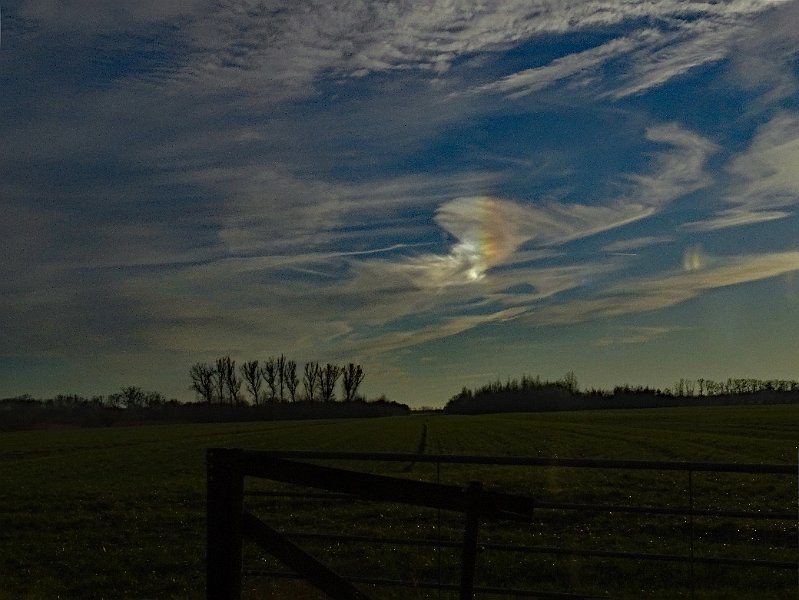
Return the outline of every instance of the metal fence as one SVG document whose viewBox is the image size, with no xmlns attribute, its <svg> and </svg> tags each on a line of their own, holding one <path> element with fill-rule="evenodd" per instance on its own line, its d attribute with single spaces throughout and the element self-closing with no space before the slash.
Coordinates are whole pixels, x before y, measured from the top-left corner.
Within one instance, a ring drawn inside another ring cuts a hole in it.
<svg viewBox="0 0 799 600">
<path fill-rule="evenodd" d="M 796 503 L 776 510 L 758 505 L 750 509 L 698 508 L 696 504 L 696 474 L 738 474 L 787 478 L 794 492 L 797 488 L 797 465 L 575 459 L 526 457 L 296 451 L 252 451 L 211 449 L 208 455 L 208 599 L 241 598 L 241 577 L 304 578 L 333 598 L 367 598 L 363 588 L 406 587 L 456 593 L 461 600 L 475 596 L 549 598 L 609 598 L 613 595 L 564 591 L 538 591 L 519 587 L 478 585 L 474 583 L 479 522 L 483 519 L 530 520 L 532 507 L 537 513 L 557 511 L 578 515 L 610 513 L 618 517 L 644 515 L 654 518 L 677 518 L 684 519 L 687 529 L 685 553 L 664 553 L 551 545 L 481 542 L 478 551 L 543 555 L 581 559 L 642 561 L 655 564 L 685 565 L 690 572 L 686 595 L 696 597 L 696 567 L 730 567 L 740 570 L 766 569 L 789 574 L 796 583 L 799 544 Z M 646 505 L 599 502 L 564 502 L 486 491 L 477 482 L 463 485 L 442 485 L 442 470 L 446 465 L 461 466 L 602 470 L 619 473 L 634 471 L 685 474 L 685 499 L 682 505 Z M 300 498 L 319 502 L 358 498 L 371 501 L 404 503 L 463 514 L 463 540 L 442 537 L 439 517 L 437 535 L 428 539 L 314 531 L 314 524 L 308 523 L 309 531 L 276 531 L 245 509 L 245 495 L 252 500 Z M 385 577 L 341 576 L 318 561 L 308 565 L 303 551 L 294 542 L 315 542 L 336 542 L 363 546 L 385 544 L 417 549 L 428 548 L 460 552 L 460 581 L 443 580 L 440 571 L 436 581 L 389 579 Z M 793 530 L 792 547 L 778 549 L 791 560 L 743 556 L 711 556 L 697 552 L 697 540 L 702 532 L 696 522 L 701 519 L 743 520 L 781 522 Z M 411 467 L 428 463 L 434 470 L 433 481 L 427 482 L 318 466 L 328 462 L 368 464 L 398 463 Z M 243 567 L 242 561 L 242 540 L 248 537 L 289 567 L 289 571 L 265 571 Z M 244 490 L 244 479 L 248 477 L 287 482 L 302 486 L 305 490 Z M 798 583 L 789 592 L 793 598 L 799 593 Z"/>
</svg>

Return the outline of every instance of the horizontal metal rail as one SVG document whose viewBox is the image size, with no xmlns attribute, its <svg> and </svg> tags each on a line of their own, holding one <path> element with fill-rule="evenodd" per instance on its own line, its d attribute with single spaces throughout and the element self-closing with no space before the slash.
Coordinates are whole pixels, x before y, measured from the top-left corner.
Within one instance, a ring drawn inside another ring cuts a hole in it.
<svg viewBox="0 0 799 600">
<path fill-rule="evenodd" d="M 589 511 L 599 512 L 683 516 L 711 517 L 774 520 L 792 520 L 797 518 L 797 514 L 792 512 L 760 511 L 740 511 L 724 510 L 694 509 L 687 507 L 664 508 L 648 506 L 616 505 L 586 504 L 543 502 L 537 502 L 536 509 L 564 510 L 584 512 Z"/>
<path fill-rule="evenodd" d="M 534 554 L 568 555 L 601 558 L 611 558 L 665 562 L 688 562 L 692 559 L 683 555 L 640 553 L 594 549 L 582 549 L 552 546 L 525 546 L 482 542 L 480 546 L 480 550 L 489 551 L 516 552 Z M 441 540 L 421 538 L 417 539 L 343 534 L 333 534 L 313 532 L 285 532 L 285 536 L 298 539 L 382 545 L 418 547 L 459 548 L 462 543 L 452 540 Z M 799 566 L 794 562 L 759 559 L 742 559 L 719 557 L 694 557 L 693 561 L 697 563 L 727 566 L 761 567 L 774 569 L 798 571 Z"/>
<path fill-rule="evenodd" d="M 454 485 L 445 485 L 429 482 L 356 472 L 332 467 L 321 467 L 312 463 L 291 461 L 268 455 L 255 456 L 245 450 L 242 454 L 242 466 L 244 475 L 263 478 L 343 493 L 353 494 L 365 500 L 390 501 L 404 504 L 462 512 L 468 509 L 472 500 L 462 487 Z M 479 501 L 480 516 L 487 518 L 496 518 L 529 522 L 534 510 L 534 501 L 529 497 L 507 493 L 481 490 Z"/>
<path fill-rule="evenodd" d="M 364 452 L 340 452 L 285 450 L 265 450 L 257 451 L 247 450 L 244 454 L 256 459 L 260 456 L 278 458 L 310 460 L 311 459 L 380 462 L 403 462 L 457 464 L 475 464 L 504 466 L 531 466 L 623 470 L 648 470 L 771 474 L 796 475 L 799 469 L 798 464 L 737 463 L 723 463 L 680 461 L 630 460 L 598 459 L 580 459 L 536 457 L 459 455 Z"/>
<path fill-rule="evenodd" d="M 527 598 L 536 598 L 544 600 L 612 600 L 611 596 L 602 596 L 556 592 L 539 591 L 513 588 L 503 588 L 483 586 L 474 586 L 474 593 Z M 397 580 L 351 576 L 344 577 L 348 582 L 385 587 L 399 587 L 419 589 L 429 589 L 458 592 L 460 585 L 452 583 L 441 583 L 429 581 L 419 581 L 411 582 L 404 580 Z M 294 573 L 284 571 L 245 570 L 243 575 L 250 577 L 293 579 L 303 579 Z"/>
<path fill-rule="evenodd" d="M 675 555 L 644 553 L 634 553 L 618 551 L 597 550 L 536 546 L 529 547 L 486 543 L 481 546 L 487 550 L 564 555 L 577 555 L 604 558 L 613 558 L 687 563 L 692 562 L 712 565 L 731 566 L 760 567 L 783 570 L 795 571 L 799 568 L 795 562 L 779 561 L 756 559 L 743 559 L 719 557 L 708 557 L 694 556 L 693 558 L 680 555 Z"/>
<path fill-rule="evenodd" d="M 581 503 L 562 503 L 537 501 L 535 506 L 537 510 L 561 510 L 565 511 L 623 513 L 661 515 L 729 518 L 773 520 L 792 520 L 797 518 L 797 514 L 792 512 L 762 511 L 749 511 L 694 509 L 683 507 L 664 508 L 649 506 L 623 505 L 612 505 Z M 307 499 L 339 501 L 352 500 L 353 496 L 345 493 L 303 492 L 289 492 L 245 491 L 245 496 L 268 498 Z"/>
</svg>

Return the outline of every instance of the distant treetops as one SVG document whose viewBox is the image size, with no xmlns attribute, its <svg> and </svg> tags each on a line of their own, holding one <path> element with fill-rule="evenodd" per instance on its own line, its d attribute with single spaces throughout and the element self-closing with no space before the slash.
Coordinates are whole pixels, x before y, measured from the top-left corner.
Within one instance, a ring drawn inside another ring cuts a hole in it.
<svg viewBox="0 0 799 600">
<path fill-rule="evenodd" d="M 227 356 L 216 359 L 214 364 L 197 362 L 190 369 L 191 387 L 200 399 L 209 404 L 216 403 L 221 404 L 240 405 L 250 402 L 255 405 L 273 402 L 317 401 L 332 402 L 336 400 L 336 388 L 340 380 L 343 401 L 353 401 L 358 399 L 357 391 L 365 376 L 361 365 L 352 363 L 343 366 L 328 363 L 323 366 L 317 361 L 304 364 L 301 380 L 296 363 L 282 355 L 278 357 L 269 357 L 262 364 L 257 360 L 244 362 L 236 369 L 236 362 Z M 241 392 L 244 384 L 246 392 Z"/>
<path fill-rule="evenodd" d="M 646 387 L 625 385 L 617 386 L 611 391 L 599 390 L 579 391 L 575 374 L 570 371 L 561 379 L 555 382 L 543 381 L 538 377 L 523 376 L 521 380 L 495 381 L 474 390 L 465 387 L 447 402 L 443 412 L 458 414 L 476 414 L 496 412 L 549 411 L 621 408 L 745 404 L 799 403 L 799 383 L 792 380 L 764 380 L 752 378 L 730 378 L 723 382 L 700 378 L 696 380 L 680 379 L 673 388 L 663 390 Z"/>
</svg>

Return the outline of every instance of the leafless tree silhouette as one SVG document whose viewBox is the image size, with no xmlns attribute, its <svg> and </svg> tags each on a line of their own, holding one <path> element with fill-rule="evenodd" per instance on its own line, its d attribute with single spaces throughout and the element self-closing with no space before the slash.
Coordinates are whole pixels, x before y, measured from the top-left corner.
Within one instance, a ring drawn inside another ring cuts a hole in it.
<svg viewBox="0 0 799 600">
<path fill-rule="evenodd" d="M 213 400 L 215 384 L 214 383 L 214 368 L 207 364 L 208 363 L 197 363 L 193 364 L 190 370 L 190 374 L 192 382 L 191 387 L 206 403 L 211 404 Z"/>
<path fill-rule="evenodd" d="M 258 361 L 254 360 L 243 363 L 240 368 L 245 381 L 246 381 L 248 390 L 252 396 L 254 404 L 258 405 L 260 400 L 260 389 L 263 382 L 261 372 Z"/>
<path fill-rule="evenodd" d="M 275 369 L 278 381 L 279 399 L 281 402 L 285 401 L 286 379 L 286 358 L 282 353 L 276 360 L 276 364 Z"/>
<path fill-rule="evenodd" d="M 330 402 L 335 400 L 335 386 L 341 374 L 341 368 L 328 362 L 322 370 L 321 368 L 320 384 L 322 399 L 325 402 Z"/>
<path fill-rule="evenodd" d="M 296 401 L 296 393 L 299 382 L 297 374 L 297 363 L 292 360 L 287 360 L 285 366 L 285 376 L 284 376 L 287 389 L 292 402 Z"/>
<path fill-rule="evenodd" d="M 303 383 L 305 399 L 311 401 L 315 400 L 317 396 L 317 392 L 320 382 L 320 366 L 318 362 L 310 362 L 305 364 L 304 368 Z"/>
<path fill-rule="evenodd" d="M 353 363 L 349 363 L 343 370 L 343 385 L 346 401 L 350 401 L 354 400 L 358 389 L 365 376 L 361 365 L 356 365 Z"/>
<path fill-rule="evenodd" d="M 273 357 L 269 357 L 265 362 L 261 370 L 262 376 L 270 391 L 270 400 L 275 401 L 277 397 L 277 381 L 276 362 Z"/>
</svg>

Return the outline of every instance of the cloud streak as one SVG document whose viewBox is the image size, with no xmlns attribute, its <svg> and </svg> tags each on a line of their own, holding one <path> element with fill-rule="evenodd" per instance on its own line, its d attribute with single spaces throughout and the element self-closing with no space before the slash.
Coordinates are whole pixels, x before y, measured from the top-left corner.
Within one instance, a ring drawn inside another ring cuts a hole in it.
<svg viewBox="0 0 799 600">
<path fill-rule="evenodd" d="M 733 159 L 727 168 L 734 180 L 732 187 L 734 191 L 726 195 L 725 202 L 733 207 L 720 210 L 713 218 L 684 224 L 684 229 L 696 231 L 709 231 L 771 221 L 788 217 L 799 202 L 799 173 L 794 166 L 799 163 L 799 115 L 792 113 L 781 113 L 760 129 L 749 149 Z"/>
<path fill-rule="evenodd" d="M 539 325 L 571 324 L 589 320 L 601 320 L 631 314 L 658 310 L 670 307 L 697 297 L 706 291 L 763 280 L 794 272 L 799 270 L 799 252 L 776 253 L 725 258 L 716 257 L 712 266 L 704 269 L 692 269 L 683 273 L 657 278 L 646 278 L 610 287 L 590 299 L 564 303 L 534 312 L 529 321 Z"/>
<path fill-rule="evenodd" d="M 556 59 L 546 66 L 533 68 L 511 74 L 497 81 L 477 87 L 476 92 L 494 92 L 504 94 L 507 98 L 515 100 L 547 88 L 563 80 L 576 79 L 578 83 L 585 85 L 585 80 L 591 78 L 591 70 L 603 65 L 614 58 L 629 52 L 645 43 L 647 37 L 658 36 L 657 32 L 649 30 L 640 33 L 635 37 L 625 37 L 616 39 L 595 48 L 572 54 Z"/>
</svg>

